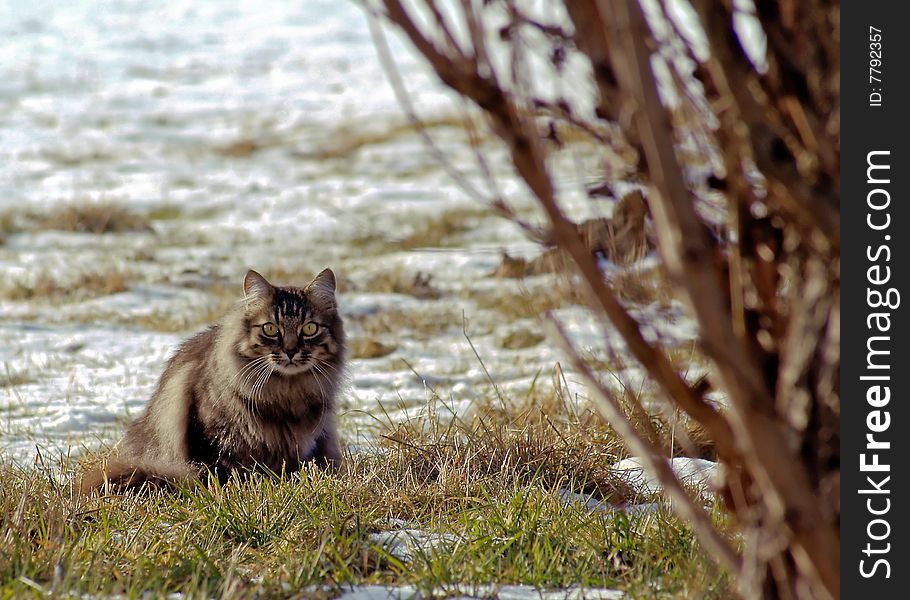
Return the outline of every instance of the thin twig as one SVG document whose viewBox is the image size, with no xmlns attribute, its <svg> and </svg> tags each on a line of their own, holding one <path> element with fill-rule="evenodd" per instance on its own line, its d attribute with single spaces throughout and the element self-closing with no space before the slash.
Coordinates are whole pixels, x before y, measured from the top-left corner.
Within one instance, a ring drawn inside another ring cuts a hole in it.
<svg viewBox="0 0 910 600">
<path fill-rule="evenodd" d="M 404 84 L 396 64 L 392 56 L 382 27 L 372 11 L 367 10 L 368 21 L 372 38 L 383 70 L 392 87 L 397 101 L 404 111 L 406 116 L 433 156 L 443 167 L 447 173 L 463 192 L 476 201 L 483 204 L 491 204 L 496 201 L 488 198 L 470 182 L 466 175 L 455 166 L 438 146 L 429 134 L 424 122 L 418 115 Z"/>
<path fill-rule="evenodd" d="M 616 399 L 596 378 L 585 361 L 580 356 L 564 330 L 554 318 L 548 317 L 544 324 L 553 333 L 553 337 L 563 350 L 572 364 L 588 385 L 594 396 L 595 403 L 604 417 L 623 439 L 633 453 L 641 458 L 644 467 L 654 474 L 673 503 L 672 508 L 683 518 L 689 521 L 702 544 L 728 568 L 735 573 L 740 569 L 741 559 L 732 547 L 713 526 L 703 508 L 697 506 L 671 468 L 660 450 L 643 436 L 630 421 Z"/>
<path fill-rule="evenodd" d="M 478 361 L 497 395 L 503 409 L 506 409 L 506 402 L 498 386 L 486 366 L 482 358 L 478 352 L 467 331 L 468 323 L 465 312 L 462 310 L 463 324 L 463 334 Z"/>
<path fill-rule="evenodd" d="M 464 51 L 452 33 L 448 23 L 434 0 L 424 0 L 424 3 L 433 15 L 436 22 L 440 29 L 444 34 L 446 40 L 450 45 L 452 50 L 458 54 L 465 55 Z"/>
</svg>

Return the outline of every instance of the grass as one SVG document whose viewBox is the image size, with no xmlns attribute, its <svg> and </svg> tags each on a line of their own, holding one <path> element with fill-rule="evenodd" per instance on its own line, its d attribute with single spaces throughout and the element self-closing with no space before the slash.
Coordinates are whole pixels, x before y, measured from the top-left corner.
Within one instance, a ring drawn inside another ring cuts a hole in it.
<svg viewBox="0 0 910 600">
<path fill-rule="evenodd" d="M 401 269 L 390 270 L 377 273 L 368 278 L 359 290 L 374 293 L 392 293 L 408 295 L 420 299 L 439 299 L 443 293 L 434 286 L 432 274 L 418 271 L 414 273 L 406 272 Z"/>
<path fill-rule="evenodd" d="M 492 215 L 489 209 L 481 207 L 472 207 L 445 211 L 440 213 L 421 215 L 420 218 L 407 223 L 398 230 L 366 232 L 350 241 L 351 247 L 373 254 L 381 254 L 430 248 L 451 248 L 460 247 L 463 243 L 463 236 L 475 229 L 478 223 Z"/>
<path fill-rule="evenodd" d="M 501 289 L 486 291 L 478 299 L 480 307 L 493 309 L 507 315 L 515 315 L 525 318 L 540 314 L 545 311 L 572 305 L 587 305 L 588 301 L 583 290 L 583 283 L 565 273 L 573 273 L 574 269 L 564 256 L 558 253 L 544 254 L 553 266 L 548 268 L 556 275 L 545 284 L 523 289 L 521 294 L 515 294 L 504 284 Z M 656 303 L 662 308 L 668 308 L 673 298 L 673 289 L 665 273 L 658 267 L 645 267 L 634 265 L 608 274 L 606 278 L 617 297 L 628 304 L 643 306 Z M 539 275 L 534 261 L 529 262 L 506 254 L 492 275 L 500 278 L 521 280 L 528 275 Z"/>
<path fill-rule="evenodd" d="M 490 216 L 490 210 L 482 208 L 449 210 L 427 218 L 422 219 L 403 235 L 392 242 L 398 249 L 405 250 L 432 247 L 452 247 L 459 246 L 461 242 L 460 237 L 474 229 L 479 221 Z"/>
<path fill-rule="evenodd" d="M 568 413 L 559 392 L 538 385 L 506 409 L 488 402 L 470 420 L 421 419 L 386 428 L 376 452 L 350 455 L 343 470 L 333 476 L 313 466 L 292 477 L 257 475 L 223 485 L 194 483 L 173 490 L 82 499 L 72 491 L 72 466 L 26 469 L 4 464 L 0 472 L 0 598 L 123 594 L 127 597 L 156 598 L 180 590 L 189 598 L 281 598 L 337 595 L 343 586 L 362 584 L 409 584 L 424 592 L 461 589 L 471 585 L 521 583 L 549 589 L 570 586 L 622 588 L 639 598 L 661 597 L 726 598 L 730 592 L 728 577 L 705 556 L 687 525 L 665 510 L 635 518 L 622 513 L 592 512 L 562 497 L 565 490 L 588 494 L 614 505 L 631 499 L 632 491 L 607 467 L 625 454 L 609 427 L 589 413 Z M 437 552 L 425 544 L 403 559 L 374 536 L 402 524 L 445 539 Z M 437 415 L 446 413 L 436 400 Z"/>
<path fill-rule="evenodd" d="M 63 231 L 91 233 L 95 234 L 137 232 L 146 232 L 151 231 L 151 224 L 149 218 L 131 211 L 119 204 L 108 202 L 90 202 L 64 205 L 40 218 L 37 225 L 39 229 L 51 229 Z"/>
<path fill-rule="evenodd" d="M 35 382 L 35 378 L 25 370 L 17 371 L 11 369 L 8 364 L 1 368 L 0 369 L 0 389 L 10 387 L 15 387 L 17 386 Z"/>
<path fill-rule="evenodd" d="M 501 341 L 500 346 L 506 349 L 521 349 L 536 346 L 545 340 L 545 336 L 538 331 L 534 331 L 526 329 L 518 329 L 506 335 Z"/>
<path fill-rule="evenodd" d="M 370 131 L 360 128 L 340 127 L 330 135 L 331 143 L 312 152 L 305 157 L 322 161 L 331 160 L 347 161 L 364 148 L 389 144 L 405 137 L 417 136 L 418 131 L 412 123 L 406 122 L 387 127 L 379 131 Z M 462 121 L 453 117 L 440 117 L 423 122 L 424 129 L 431 130 L 437 128 L 450 128 L 461 129 L 464 125 Z"/>
<path fill-rule="evenodd" d="M 17 210 L 0 214 L 0 234 L 9 235 L 22 232 L 48 230 L 97 234 L 143 232 L 152 232 L 151 223 L 154 217 L 133 211 L 121 204 L 110 201 L 86 201 L 59 204 L 46 212 L 36 212 Z"/>
<path fill-rule="evenodd" d="M 394 338 L 400 335 L 404 331 L 412 332 L 421 339 L 429 339 L 440 334 L 462 326 L 462 314 L 457 307 L 438 303 L 429 305 L 418 311 L 395 307 L 364 315 L 352 316 L 345 321 L 346 328 L 351 337 Z"/>
<path fill-rule="evenodd" d="M 518 285 L 508 285 L 504 283 L 496 287 L 479 290 L 471 290 L 463 295 L 467 299 L 473 299 L 480 310 L 493 310 L 510 319 L 531 319 L 538 318 L 546 312 L 575 305 L 587 306 L 588 302 L 581 283 L 560 274 L 544 282 L 523 281 Z"/>
<path fill-rule="evenodd" d="M 363 359 L 380 358 L 389 355 L 397 349 L 397 346 L 391 343 L 385 343 L 372 337 L 358 337 L 349 341 L 348 346 L 348 356 L 355 359 Z"/>
<path fill-rule="evenodd" d="M 664 510 L 639 518 L 590 511 L 563 498 L 565 489 L 592 496 L 612 505 L 634 499 L 631 491 L 608 467 L 626 454 L 611 429 L 590 413 L 567 411 L 558 387 L 533 386 L 525 398 L 509 399 L 508 409 L 491 402 L 479 407 L 473 419 L 449 423 L 437 397 L 437 416 L 383 429 L 377 452 L 349 456 L 345 469 L 333 476 L 313 468 L 291 478 L 257 476 L 223 486 L 192 484 L 171 491 L 87 499 L 76 496 L 70 483 L 77 467 L 71 463 L 29 470 L 0 461 L 0 598 L 123 594 L 127 597 L 161 597 L 179 590 L 191 598 L 280 598 L 336 594 L 341 586 L 364 583 L 411 584 L 424 591 L 493 583 L 520 583 L 549 588 L 573 585 L 622 588 L 635 597 L 726 598 L 731 592 L 729 580 L 700 549 L 686 523 Z M 401 293 L 432 301 L 419 311 L 390 308 L 350 319 L 352 355 L 359 358 L 383 357 L 397 350 L 393 343 L 406 329 L 427 340 L 462 325 L 463 311 L 424 274 L 392 269 L 361 283 L 339 279 L 340 290 Z M 479 308 L 512 319 L 584 302 L 577 289 L 562 280 L 554 285 L 469 291 Z M 464 210 L 429 219 L 390 240 L 370 239 L 386 251 L 455 245 L 483 213 Z M 90 275 L 68 286 L 42 277 L 9 293 L 20 299 L 72 299 L 123 291 L 130 282 L 130 272 Z M 209 289 L 215 301 L 191 316 L 130 317 L 130 325 L 181 332 L 212 322 L 237 298 L 239 282 Z M 408 526 L 452 540 L 436 553 L 427 547 L 404 560 L 378 541 L 374 534 L 398 528 L 403 520 Z M 123 215 L 63 213 L 48 217 L 40 226 L 99 234 L 137 228 Z M 645 272 L 620 281 L 626 300 L 643 303 L 661 298 L 661 280 Z M 542 342 L 541 334 L 530 325 L 501 339 L 505 348 L 532 347 Z M 262 273 L 278 282 L 304 283 L 310 279 L 293 268 L 274 268 Z M 0 374 L 0 387 L 28 383 L 26 373 Z M 156 220 L 180 217 L 174 208 L 148 217 Z M 665 422 L 654 419 L 659 436 L 668 437 Z M 14 231 L 20 224 L 0 221 L 0 228 Z M 680 350 L 679 363 L 692 360 Z"/>
<path fill-rule="evenodd" d="M 101 272 L 82 272 L 65 280 L 46 272 L 37 274 L 34 278 L 24 278 L 7 283 L 4 287 L 0 287 L 0 297 L 11 300 L 23 301 L 38 300 L 50 302 L 62 302 L 82 300 L 126 291 L 133 280 L 132 274 L 124 269 L 116 268 Z"/>
<path fill-rule="evenodd" d="M 612 275 L 609 281 L 618 298 L 628 303 L 642 306 L 654 303 L 664 309 L 669 307 L 673 298 L 672 288 L 665 273 L 658 267 L 644 268 L 632 267 L 617 272 Z"/>
</svg>

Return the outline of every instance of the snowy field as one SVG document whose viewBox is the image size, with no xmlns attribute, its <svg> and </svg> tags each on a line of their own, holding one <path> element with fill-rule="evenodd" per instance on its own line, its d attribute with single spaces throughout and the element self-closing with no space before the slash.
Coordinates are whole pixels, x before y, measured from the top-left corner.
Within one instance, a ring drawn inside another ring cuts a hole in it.
<svg viewBox="0 0 910 600">
<path fill-rule="evenodd" d="M 525 393 L 535 379 L 550 382 L 560 355 L 542 336 L 540 311 L 551 307 L 587 351 L 596 351 L 610 333 L 592 320 L 551 275 L 516 280 L 493 276 L 503 255 L 530 257 L 541 251 L 516 227 L 467 197 L 409 127 L 377 59 L 364 12 L 352 3 L 326 0 L 289 3 L 277 0 L 234 5 L 185 0 L 159 5 L 84 0 L 72 3 L 7 3 L 0 7 L 0 411 L 0 453 L 26 465 L 42 455 L 70 454 L 114 441 L 146 401 L 169 354 L 180 340 L 216 319 L 238 293 L 244 272 L 252 267 L 282 283 L 302 283 L 327 265 L 337 273 L 352 352 L 348 387 L 342 403 L 342 431 L 350 444 L 368 443 L 379 423 L 421 415 L 434 388 L 458 415 L 468 414 L 477 398 L 490 396 L 489 374 L 508 395 Z M 394 37 L 392 50 L 415 104 L 438 144 L 471 181 L 481 181 L 461 123 L 465 110 Z M 578 144 L 557 155 L 575 176 L 557 182 L 563 199 L 576 217 L 610 214 L 609 199 L 588 199 L 583 186 L 595 180 L 603 158 L 596 147 Z M 657 334 L 684 348 L 695 335 L 676 302 L 632 306 Z M 483 147 L 503 194 L 532 220 L 531 204 L 494 141 L 484 138 Z M 73 214 L 93 210 L 114 215 L 94 231 L 72 227 Z M 642 385 L 639 371 L 620 372 L 632 386 Z M 566 382 L 583 402 L 584 392 L 569 375 Z"/>
</svg>

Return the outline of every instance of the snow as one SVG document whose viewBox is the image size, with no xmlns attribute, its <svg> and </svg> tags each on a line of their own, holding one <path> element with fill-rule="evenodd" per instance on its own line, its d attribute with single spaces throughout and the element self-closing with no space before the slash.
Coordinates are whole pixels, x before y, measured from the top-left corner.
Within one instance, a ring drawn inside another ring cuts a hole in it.
<svg viewBox="0 0 910 600">
<path fill-rule="evenodd" d="M 508 334 L 542 332 L 539 319 L 509 316 L 476 300 L 480 294 L 550 290 L 551 276 L 532 277 L 520 282 L 491 278 L 503 252 L 528 258 L 541 251 L 512 223 L 481 211 L 483 206 L 465 196 L 415 134 L 401 127 L 406 121 L 375 55 L 364 12 L 354 3 L 322 0 L 294 3 L 272 0 L 238 5 L 180 0 L 163 6 L 83 0 L 71 3 L 23 3 L 0 7 L 0 220 L 39 222 L 66 207 L 117 205 L 150 221 L 150 230 L 97 235 L 32 226 L 0 233 L 0 454 L 25 464 L 33 461 L 36 449 L 61 455 L 114 442 L 146 402 L 169 355 L 181 341 L 203 326 L 197 315 L 219 310 L 248 268 L 309 276 L 328 265 L 350 286 L 339 296 L 350 339 L 372 337 L 396 348 L 384 357 L 351 359 L 340 424 L 352 443 L 367 443 L 378 421 L 423 417 L 468 418 L 480 397 L 491 397 L 490 382 L 469 344 L 473 344 L 500 390 L 521 398 L 539 373 L 550 373 L 563 356 L 547 341 L 515 349 L 501 347 Z M 431 119 L 461 118 L 463 107 L 393 32 L 391 46 L 419 113 Z M 554 156 L 570 176 L 556 182 L 568 213 L 579 219 L 611 212 L 610 203 L 590 201 L 583 188 L 604 160 L 601 149 Z M 579 306 L 553 311 L 583 351 L 602 354 L 607 343 L 623 354 L 620 338 Z M 634 315 L 649 323 L 645 335 L 674 344 L 689 343 L 695 333 L 678 305 L 634 307 Z M 500 145 L 484 139 L 484 149 L 503 195 L 530 221 L 540 220 Z M 429 132 L 467 179 L 485 190 L 474 156 L 458 127 L 444 125 Z M 394 246 L 442 215 L 467 213 L 469 226 L 441 243 L 407 248 Z M 371 278 L 398 273 L 403 279 L 430 273 L 438 300 L 368 288 Z M 122 277 L 123 289 L 92 291 L 83 282 L 89 277 Z M 49 280 L 60 290 L 57 297 L 16 295 Z M 646 377 L 631 363 L 618 374 L 636 390 Z M 424 316 L 422 325 L 383 323 L 392 314 Z M 568 372 L 571 398 L 585 398 L 584 387 Z M 435 388 L 445 397 L 445 406 L 429 407 Z M 578 79 L 580 64 L 568 69 L 565 77 Z M 640 268 L 653 268 L 654 257 L 646 257 Z M 466 317 L 470 342 L 462 329 Z"/>
<path fill-rule="evenodd" d="M 709 492 L 717 487 L 720 479 L 719 463 L 703 459 L 683 457 L 676 457 L 669 460 L 670 466 L 677 477 L 685 486 L 704 492 Z M 662 488 L 655 475 L 645 468 L 643 461 L 640 457 L 631 457 L 622 460 L 613 465 L 612 469 L 638 490 L 641 495 L 650 495 L 660 492 Z"/>
<path fill-rule="evenodd" d="M 438 534 L 430 533 L 420 529 L 399 529 L 391 531 L 384 531 L 371 534 L 371 541 L 381 547 L 390 554 L 403 561 L 412 561 L 417 557 L 449 552 L 459 540 L 452 534 Z"/>
<path fill-rule="evenodd" d="M 610 515 L 615 515 L 619 513 L 623 513 L 632 517 L 644 517 L 667 509 L 667 504 L 660 502 L 648 502 L 626 503 L 615 506 L 607 504 L 591 495 L 582 494 L 565 489 L 560 489 L 559 493 L 562 500 L 569 505 L 579 505 L 589 512 Z M 656 487 L 652 491 L 659 491 L 660 487 Z"/>
</svg>

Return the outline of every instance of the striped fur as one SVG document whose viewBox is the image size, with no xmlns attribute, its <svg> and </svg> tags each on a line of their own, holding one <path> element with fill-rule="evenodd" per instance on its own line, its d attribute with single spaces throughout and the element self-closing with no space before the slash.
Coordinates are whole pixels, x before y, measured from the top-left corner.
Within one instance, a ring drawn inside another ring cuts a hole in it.
<svg viewBox="0 0 910 600">
<path fill-rule="evenodd" d="M 343 323 L 337 309 L 334 274 L 327 268 L 305 287 L 275 287 L 255 271 L 248 271 L 244 281 L 245 297 L 218 323 L 184 342 L 169 361 L 144 412 L 132 423 L 114 455 L 104 466 L 85 474 L 80 485 L 86 494 L 106 487 L 125 489 L 198 477 L 210 471 L 223 481 L 235 470 L 264 469 L 275 473 L 296 471 L 308 459 L 331 468 L 339 466 L 342 457 L 336 430 L 337 398 L 343 377 L 345 350 Z"/>
</svg>

